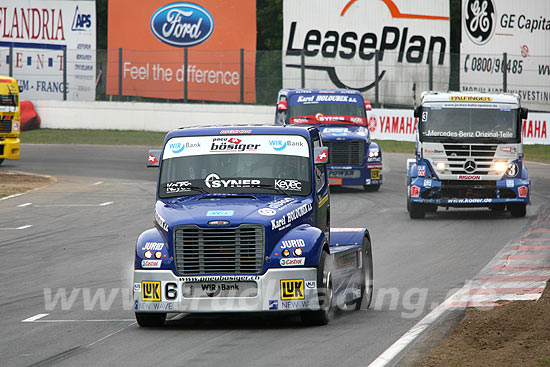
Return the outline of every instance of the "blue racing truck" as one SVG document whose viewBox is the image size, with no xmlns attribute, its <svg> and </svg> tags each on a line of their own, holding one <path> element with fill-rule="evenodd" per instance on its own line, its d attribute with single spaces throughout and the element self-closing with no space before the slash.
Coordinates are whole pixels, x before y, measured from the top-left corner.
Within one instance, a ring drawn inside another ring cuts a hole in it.
<svg viewBox="0 0 550 367">
<path fill-rule="evenodd" d="M 521 107 L 518 95 L 511 94 L 459 93 L 424 92 L 421 96 L 421 104 L 415 108 L 414 115 L 419 119 L 416 140 L 416 158 L 407 160 L 407 209 L 411 218 L 423 218 L 426 212 L 435 212 L 439 206 L 446 207 L 487 207 L 495 211 L 509 210 L 514 217 L 522 217 L 526 215 L 526 207 L 530 202 L 530 181 L 523 160 L 522 131 L 522 120 L 527 118 L 528 110 Z"/>
<path fill-rule="evenodd" d="M 355 90 L 339 89 L 320 90 L 316 89 L 282 89 L 278 94 L 275 124 L 306 125 L 315 125 L 321 130 L 323 143 L 329 148 L 330 154 L 328 166 L 329 185 L 362 185 L 365 191 L 378 191 L 382 182 L 382 153 L 379 145 L 371 141 L 367 121 L 366 111 L 371 109 L 370 102 L 364 100 L 360 92 Z"/>
<path fill-rule="evenodd" d="M 255 312 L 299 311 L 305 323 L 320 325 L 328 323 L 333 308 L 356 309 L 369 306 L 372 298 L 373 274 L 370 234 L 365 228 L 330 228 L 330 203 L 326 164 L 329 150 L 321 144 L 320 132 L 315 127 L 293 126 L 255 126 L 221 126 L 178 129 L 167 133 L 162 151 L 150 151 L 148 159 L 148 166 L 160 166 L 154 214 L 154 227 L 142 233 L 136 242 L 133 293 L 136 320 L 140 326 L 162 326 L 168 313 Z"/>
</svg>

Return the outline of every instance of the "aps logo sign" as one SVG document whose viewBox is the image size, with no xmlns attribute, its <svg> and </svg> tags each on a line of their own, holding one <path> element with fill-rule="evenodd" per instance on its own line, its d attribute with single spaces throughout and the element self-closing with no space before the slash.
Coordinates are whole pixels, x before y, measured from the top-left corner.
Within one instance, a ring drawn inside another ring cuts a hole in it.
<svg viewBox="0 0 550 367">
<path fill-rule="evenodd" d="M 472 42 L 478 45 L 482 45 L 488 42 L 493 36 L 496 26 L 496 12 L 493 0 L 468 0 L 464 2 L 464 19 L 466 31 Z"/>
<path fill-rule="evenodd" d="M 188 47 L 200 45 L 206 41 L 212 34 L 214 30 L 214 21 L 212 15 L 204 8 L 196 4 L 180 2 L 182 3 L 173 3 L 159 8 L 152 16 L 150 22 L 150 28 L 154 36 L 161 41 L 172 46 L 181 47 Z"/>
<path fill-rule="evenodd" d="M 91 15 L 92 14 L 84 14 L 79 11 L 79 8 L 77 4 L 75 11 L 75 12 L 72 23 L 71 30 L 74 31 L 85 31 L 91 29 L 92 24 Z"/>
</svg>

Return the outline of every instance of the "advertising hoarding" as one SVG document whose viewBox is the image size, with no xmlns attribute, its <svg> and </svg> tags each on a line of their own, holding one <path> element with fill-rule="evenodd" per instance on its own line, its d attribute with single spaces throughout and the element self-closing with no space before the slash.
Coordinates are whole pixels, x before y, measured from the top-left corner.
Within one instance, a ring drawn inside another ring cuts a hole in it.
<svg viewBox="0 0 550 367">
<path fill-rule="evenodd" d="M 17 0 L 3 0 L 0 6 L 0 74 L 8 76 L 10 69 L 10 46 L 13 54 L 12 72 L 22 90 L 21 98 L 25 100 L 63 100 L 63 50 L 67 52 L 67 100 L 95 100 L 96 54 L 96 22 L 95 1 Z"/>
<path fill-rule="evenodd" d="M 132 0 L 109 1 L 107 94 L 172 99 L 184 99 L 186 95 L 185 86 L 187 82 L 187 98 L 195 100 L 239 102 L 241 97 L 241 81 L 245 80 L 242 89 L 244 103 L 255 103 L 256 2 L 252 0 L 243 0 L 236 2 L 223 2 L 211 0 L 171 3 L 165 0 L 154 0 L 142 2 L 137 7 Z M 244 63 L 241 71 L 241 54 L 240 49 L 244 49 L 243 55 Z M 185 69 L 185 49 L 189 58 Z"/>
</svg>

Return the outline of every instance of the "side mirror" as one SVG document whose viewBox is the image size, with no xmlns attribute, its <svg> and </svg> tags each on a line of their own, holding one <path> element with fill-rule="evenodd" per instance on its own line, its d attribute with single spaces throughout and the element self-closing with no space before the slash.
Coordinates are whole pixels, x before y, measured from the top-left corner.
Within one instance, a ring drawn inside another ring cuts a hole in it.
<svg viewBox="0 0 550 367">
<path fill-rule="evenodd" d="M 323 146 L 324 147 L 315 147 L 314 149 L 314 153 L 315 159 L 314 164 L 324 164 L 328 163 L 329 153 L 329 152 L 328 148 Z"/>
<path fill-rule="evenodd" d="M 422 114 L 422 106 L 416 106 L 414 109 L 414 117 L 417 118 L 421 118 Z"/>
<path fill-rule="evenodd" d="M 150 150 L 148 155 L 147 162 L 147 167 L 159 167 L 160 165 L 160 160 L 162 152 L 161 150 Z"/>
<path fill-rule="evenodd" d="M 286 100 L 282 100 L 278 102 L 277 109 L 279 112 L 283 111 L 287 111 L 287 102 Z"/>
<path fill-rule="evenodd" d="M 526 120 L 528 117 L 528 109 L 523 107 L 521 108 L 520 109 L 520 119 L 522 120 Z"/>
<path fill-rule="evenodd" d="M 370 101 L 364 101 L 365 110 L 367 111 L 371 111 L 372 109 L 372 107 Z"/>
</svg>

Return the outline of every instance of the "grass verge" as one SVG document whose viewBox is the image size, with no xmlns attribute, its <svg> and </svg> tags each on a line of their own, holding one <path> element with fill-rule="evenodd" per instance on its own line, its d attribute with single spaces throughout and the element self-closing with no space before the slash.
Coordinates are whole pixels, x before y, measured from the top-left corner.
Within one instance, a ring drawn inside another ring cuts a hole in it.
<svg viewBox="0 0 550 367">
<path fill-rule="evenodd" d="M 65 144 L 92 144 L 115 145 L 132 145 L 161 146 L 166 133 L 160 132 L 136 131 L 106 130 L 52 129 L 37 129 L 23 132 L 21 136 L 22 143 Z M 380 145 L 383 152 L 388 153 L 407 153 L 413 156 L 415 149 L 415 142 L 407 142 L 384 140 L 375 140 Z M 524 153 L 526 160 L 550 163 L 550 146 L 546 145 L 524 145 Z"/>
</svg>

